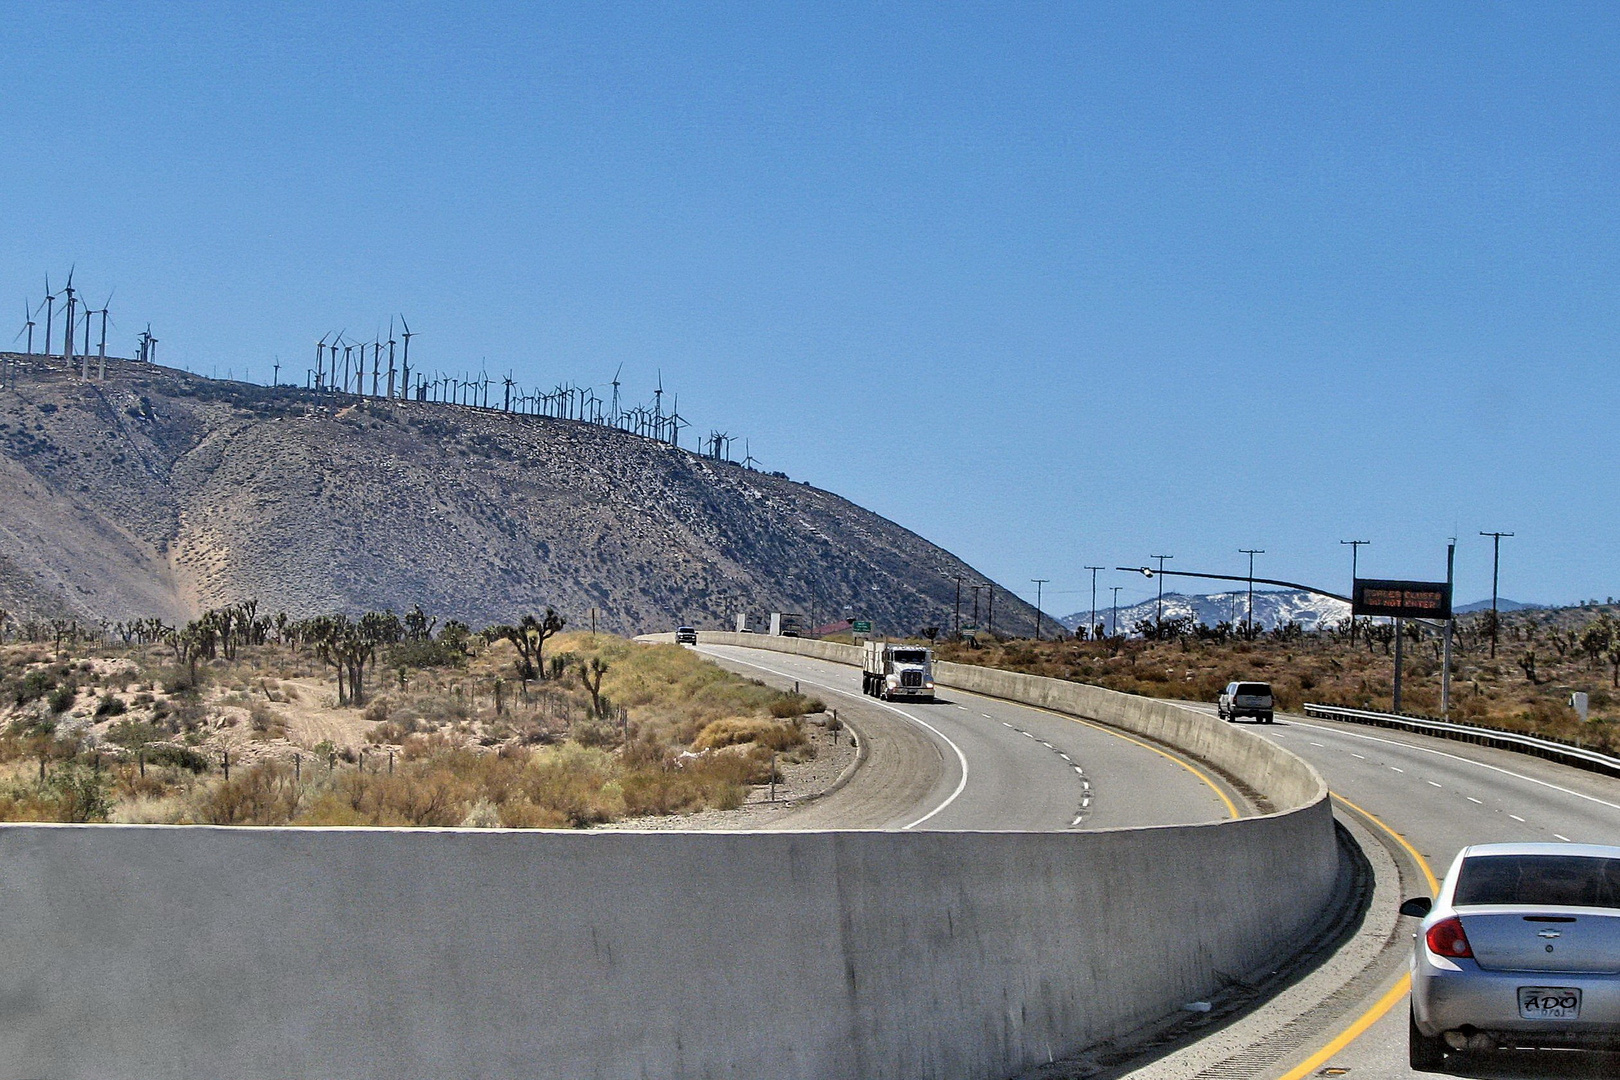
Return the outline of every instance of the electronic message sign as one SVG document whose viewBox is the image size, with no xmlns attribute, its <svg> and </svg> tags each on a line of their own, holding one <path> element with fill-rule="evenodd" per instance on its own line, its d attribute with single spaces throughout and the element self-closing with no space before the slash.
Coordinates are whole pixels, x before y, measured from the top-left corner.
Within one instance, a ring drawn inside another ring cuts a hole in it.
<svg viewBox="0 0 1620 1080">
<path fill-rule="evenodd" d="M 1353 616 L 1367 616 L 1445 620 L 1451 618 L 1451 589 L 1449 583 L 1398 580 L 1356 579 L 1354 583 L 1352 611 Z"/>
</svg>

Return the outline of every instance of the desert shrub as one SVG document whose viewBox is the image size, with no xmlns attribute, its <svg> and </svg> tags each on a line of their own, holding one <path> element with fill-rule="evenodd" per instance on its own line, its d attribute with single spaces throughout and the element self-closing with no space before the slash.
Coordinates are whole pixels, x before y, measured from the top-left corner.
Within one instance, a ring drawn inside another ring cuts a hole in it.
<svg viewBox="0 0 1620 1080">
<path fill-rule="evenodd" d="M 194 749 L 176 744 L 164 742 L 158 742 L 146 746 L 141 752 L 148 763 L 160 766 L 169 766 L 200 774 L 208 770 L 210 763 L 208 758 Z"/>
<path fill-rule="evenodd" d="M 110 726 L 106 735 L 107 741 L 126 748 L 133 749 L 150 742 L 155 742 L 163 738 L 163 733 L 152 723 L 134 720 L 122 720 Z"/>
<path fill-rule="evenodd" d="M 811 713 L 825 712 L 826 705 L 820 699 L 807 696 L 800 693 L 784 693 L 769 704 L 769 711 L 772 716 L 778 718 L 798 717 Z"/>
<path fill-rule="evenodd" d="M 50 820 L 77 823 L 107 820 L 111 805 L 104 774 L 75 763 L 70 763 L 50 773 L 46 788 L 54 805 L 55 817 Z"/>
<path fill-rule="evenodd" d="M 730 718 L 715 721 L 705 726 L 691 744 L 695 750 L 711 749 L 748 743 L 753 743 L 779 751 L 803 743 L 805 739 L 802 729 L 794 725 L 757 718 Z"/>
<path fill-rule="evenodd" d="M 277 763 L 262 763 L 238 772 L 232 779 L 206 790 L 199 800 L 198 820 L 217 825 L 234 825 L 243 824 L 266 825 L 284 824 L 292 819 L 298 808 L 299 793 L 288 771 Z"/>
<path fill-rule="evenodd" d="M 49 694 L 46 700 L 48 708 L 54 713 L 62 713 L 71 708 L 77 699 L 77 690 L 73 684 L 68 683 L 58 687 Z"/>
<path fill-rule="evenodd" d="M 127 706 L 122 699 L 110 693 L 106 693 L 98 700 L 94 715 L 97 717 L 116 716 L 124 714 L 127 710 Z"/>
<path fill-rule="evenodd" d="M 406 640 L 388 647 L 383 666 L 389 668 L 452 668 L 464 666 L 466 661 L 466 652 L 453 642 L 426 640 Z"/>
<path fill-rule="evenodd" d="M 16 695 L 16 703 L 20 706 L 43 697 L 57 686 L 57 680 L 48 670 L 39 669 L 27 673 L 20 682 Z"/>
</svg>

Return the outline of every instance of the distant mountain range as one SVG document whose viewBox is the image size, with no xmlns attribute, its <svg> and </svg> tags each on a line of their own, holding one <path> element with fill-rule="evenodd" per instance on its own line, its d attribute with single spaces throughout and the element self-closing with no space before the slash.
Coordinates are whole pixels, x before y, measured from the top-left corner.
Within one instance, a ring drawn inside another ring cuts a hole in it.
<svg viewBox="0 0 1620 1080">
<path fill-rule="evenodd" d="M 1292 620 L 1308 631 L 1331 626 L 1349 617 L 1349 604 L 1301 590 L 1255 590 L 1253 620 L 1268 631 Z M 1163 598 L 1163 616 L 1167 619 L 1183 618 L 1190 615 L 1209 627 L 1224 621 L 1240 624 L 1248 613 L 1248 594 L 1246 590 L 1194 595 L 1167 592 Z M 1157 600 L 1152 599 L 1117 610 L 1117 628 L 1128 634 L 1138 622 L 1155 618 Z M 1060 622 L 1071 631 L 1085 624 L 1090 616 L 1089 608 L 1060 618 Z M 1498 609 L 1505 612 L 1538 608 L 1543 606 L 1499 598 Z M 1489 609 L 1492 603 L 1487 599 L 1456 607 L 1456 614 L 1464 614 Z M 1098 619 L 1109 633 L 1114 630 L 1113 614 L 1108 607 L 1099 607 Z"/>
</svg>

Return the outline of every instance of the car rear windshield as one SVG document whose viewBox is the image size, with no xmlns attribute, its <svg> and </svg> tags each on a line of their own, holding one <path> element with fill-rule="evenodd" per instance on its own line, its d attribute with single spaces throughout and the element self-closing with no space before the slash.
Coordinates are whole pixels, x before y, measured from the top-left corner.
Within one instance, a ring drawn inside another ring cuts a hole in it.
<svg viewBox="0 0 1620 1080">
<path fill-rule="evenodd" d="M 1508 904 L 1620 908 L 1620 859 L 1585 856 L 1547 855 L 1484 855 L 1464 859 L 1453 901 L 1458 906 L 1474 904 Z"/>
<path fill-rule="evenodd" d="M 897 663 L 919 664 L 927 662 L 927 651 L 919 649 L 898 649 L 892 653 L 893 661 Z"/>
<path fill-rule="evenodd" d="M 1234 693 L 1245 696 L 1271 696 L 1271 686 L 1266 683 L 1239 683 Z"/>
</svg>

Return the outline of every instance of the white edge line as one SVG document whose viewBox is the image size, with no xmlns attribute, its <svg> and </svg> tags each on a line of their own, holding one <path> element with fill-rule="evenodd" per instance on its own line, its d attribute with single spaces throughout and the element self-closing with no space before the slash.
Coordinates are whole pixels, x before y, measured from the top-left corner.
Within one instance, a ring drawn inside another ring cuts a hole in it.
<svg viewBox="0 0 1620 1080">
<path fill-rule="evenodd" d="M 1517 773 L 1507 769 L 1419 745 L 1381 738 L 1356 732 L 1326 727 L 1291 717 L 1289 723 L 1330 732 L 1349 737 L 1362 739 L 1431 754 L 1516 778 L 1619 811 L 1620 805 L 1555 784 Z"/>
<path fill-rule="evenodd" d="M 946 743 L 956 753 L 961 769 L 961 777 L 955 789 L 945 800 L 921 817 L 901 827 L 902 831 L 910 830 L 932 818 L 956 800 L 965 788 L 969 771 L 967 759 L 959 746 L 932 725 L 921 719 L 876 698 L 869 698 L 870 703 L 894 712 L 928 730 Z M 731 656 L 724 656 L 724 658 L 781 676 L 791 678 L 790 674 Z M 811 682 L 822 688 L 846 697 L 867 697 L 826 684 Z"/>
</svg>

